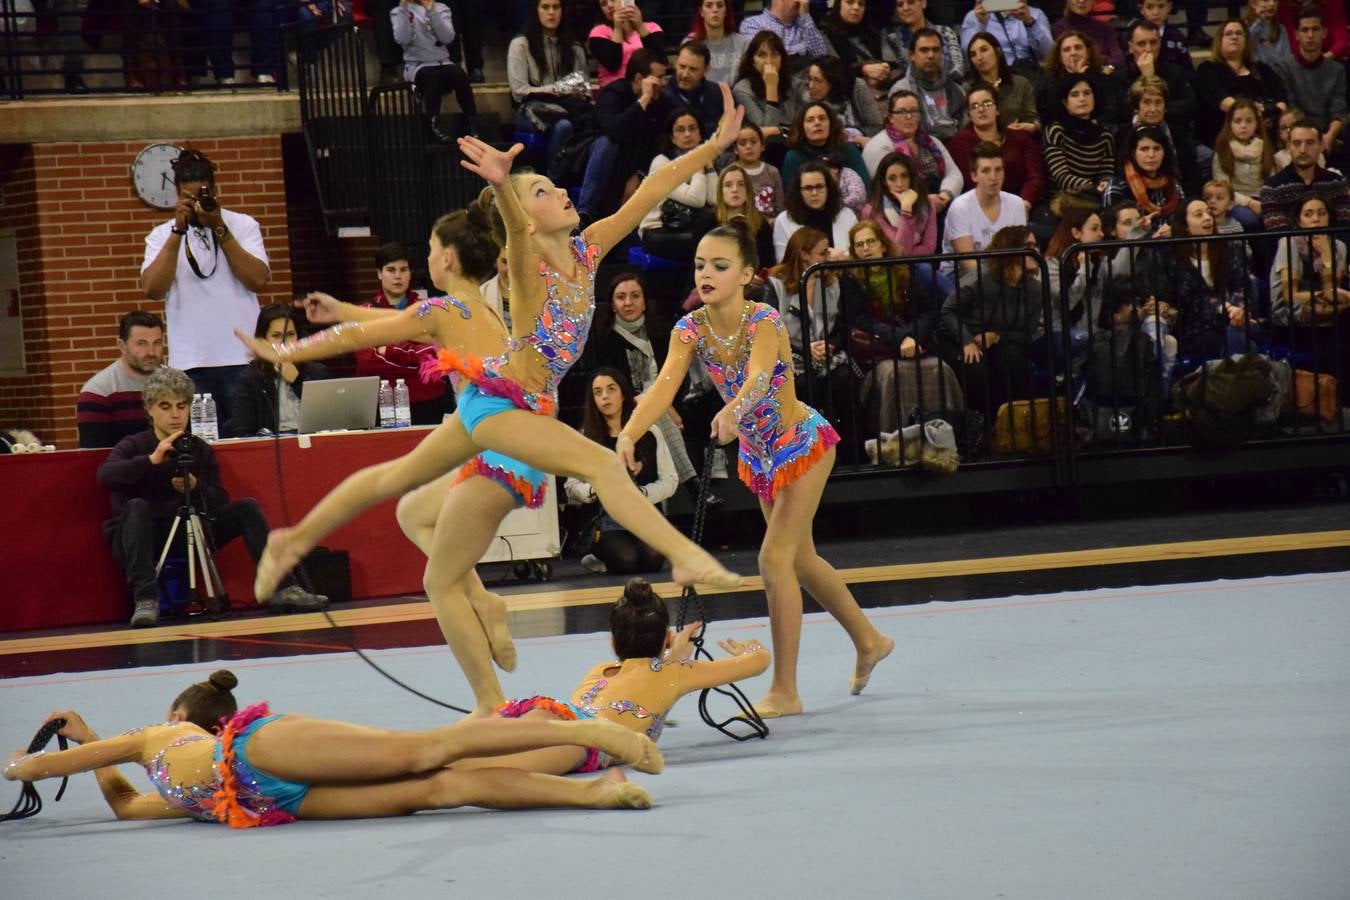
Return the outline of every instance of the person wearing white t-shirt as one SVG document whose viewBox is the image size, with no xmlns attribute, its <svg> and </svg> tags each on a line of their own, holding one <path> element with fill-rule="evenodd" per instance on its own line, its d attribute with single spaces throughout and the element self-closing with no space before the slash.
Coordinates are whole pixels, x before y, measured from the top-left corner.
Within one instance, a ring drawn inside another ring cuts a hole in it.
<svg viewBox="0 0 1350 900">
<path fill-rule="evenodd" d="M 250 334 L 259 313 L 258 293 L 270 278 L 270 269 L 258 222 L 250 216 L 224 209 L 214 202 L 201 203 L 203 188 L 215 199 L 214 165 L 200 151 L 184 150 L 172 164 L 179 197 L 172 219 L 154 228 L 145 239 L 146 250 L 141 272 L 141 288 L 149 298 L 164 301 L 171 343 L 169 365 L 186 372 L 200 393 L 212 393 L 220 422 L 230 417 L 229 402 L 235 383 L 248 361 L 246 351 L 232 335 L 236 329 Z"/>
<path fill-rule="evenodd" d="M 981 142 L 972 149 L 971 162 L 974 188 L 954 200 L 948 208 L 943 237 L 942 254 L 975 252 L 985 248 L 995 233 L 1004 227 L 1026 225 L 1026 208 L 1019 196 L 1003 191 L 1004 165 L 999 146 L 989 142 Z M 962 272 L 976 270 L 976 259 L 961 260 Z M 950 261 L 943 264 L 944 271 L 951 272 L 954 267 Z"/>
</svg>

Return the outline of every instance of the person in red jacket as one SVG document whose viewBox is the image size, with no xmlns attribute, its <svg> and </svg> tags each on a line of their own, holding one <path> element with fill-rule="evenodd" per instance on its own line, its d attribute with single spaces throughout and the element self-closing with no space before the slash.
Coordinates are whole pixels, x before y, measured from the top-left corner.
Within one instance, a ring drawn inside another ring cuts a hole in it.
<svg viewBox="0 0 1350 900">
<path fill-rule="evenodd" d="M 419 369 L 423 360 L 434 357 L 435 349 L 432 345 L 413 342 L 402 342 L 355 352 L 357 376 L 374 375 L 389 381 L 404 380 L 408 387 L 411 404 L 411 424 L 416 425 L 438 425 L 451 410 L 444 379 L 427 384 L 420 378 Z M 367 307 L 401 309 L 422 299 L 418 292 L 410 290 L 411 277 L 410 255 L 403 243 L 391 242 L 380 246 L 375 255 L 380 289 Z"/>
</svg>

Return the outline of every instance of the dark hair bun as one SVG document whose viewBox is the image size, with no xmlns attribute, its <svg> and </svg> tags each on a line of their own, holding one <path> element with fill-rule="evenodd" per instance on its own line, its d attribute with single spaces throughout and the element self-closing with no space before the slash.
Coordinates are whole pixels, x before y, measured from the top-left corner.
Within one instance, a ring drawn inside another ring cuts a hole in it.
<svg viewBox="0 0 1350 900">
<path fill-rule="evenodd" d="M 222 669 L 214 672 L 210 675 L 208 682 L 211 686 L 222 692 L 230 692 L 238 685 L 238 679 L 231 671 Z"/>
<path fill-rule="evenodd" d="M 635 605 L 644 605 L 659 602 L 650 585 L 644 578 L 634 577 L 627 581 L 624 588 L 624 600 L 628 603 Z"/>
<path fill-rule="evenodd" d="M 492 187 L 488 186 L 483 189 L 475 200 L 466 207 L 469 226 L 491 237 L 492 231 L 491 212 L 495 207 L 495 195 Z"/>
</svg>

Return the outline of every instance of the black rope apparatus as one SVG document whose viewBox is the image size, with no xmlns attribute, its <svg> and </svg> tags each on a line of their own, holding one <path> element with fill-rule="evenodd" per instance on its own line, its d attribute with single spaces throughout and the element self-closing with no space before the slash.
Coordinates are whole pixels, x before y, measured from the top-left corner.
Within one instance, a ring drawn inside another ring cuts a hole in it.
<svg viewBox="0 0 1350 900">
<path fill-rule="evenodd" d="M 22 793 L 14 808 L 7 814 L 0 817 L 0 821 L 14 821 L 33 817 L 41 812 L 43 805 L 40 795 L 32 782 L 24 781 L 22 788 Z M 69 740 L 57 732 L 67 724 L 65 718 L 54 718 L 45 723 L 38 731 L 26 750 L 30 754 L 37 753 L 45 749 L 54 736 L 57 740 L 60 751 L 68 749 Z M 53 801 L 58 802 L 62 799 L 69 779 L 64 776 Z"/>
<path fill-rule="evenodd" d="M 707 725 L 738 741 L 768 737 L 769 728 L 753 705 L 734 682 L 721 686 L 702 689 L 698 703 L 700 716 Z M 703 644 L 708 618 L 703 600 L 694 586 L 690 585 L 683 588 L 675 627 L 677 631 L 682 630 L 689 619 L 690 606 L 697 607 L 697 620 L 702 624 L 692 638 L 694 649 L 693 658 L 714 659 Z M 722 452 L 718 445 L 710 442 L 705 456 L 690 538 L 697 544 L 701 542 L 706 519 L 716 454 Z M 708 708 L 709 695 L 714 692 L 728 698 L 740 709 L 740 713 L 721 721 L 714 719 Z M 733 730 L 732 724 L 737 724 L 741 730 Z"/>
</svg>

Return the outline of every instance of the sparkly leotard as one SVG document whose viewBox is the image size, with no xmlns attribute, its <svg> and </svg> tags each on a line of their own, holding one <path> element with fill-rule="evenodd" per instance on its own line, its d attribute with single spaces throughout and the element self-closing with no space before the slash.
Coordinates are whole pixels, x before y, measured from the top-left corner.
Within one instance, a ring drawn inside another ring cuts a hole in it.
<svg viewBox="0 0 1350 900">
<path fill-rule="evenodd" d="M 539 274 L 545 280 L 546 296 L 532 330 L 518 339 L 517 346 L 533 348 L 548 371 L 547 392 L 555 394 L 561 380 L 580 357 L 593 322 L 595 307 L 595 277 L 600 255 L 600 246 L 588 243 L 583 235 L 575 235 L 569 245 L 575 262 L 580 265 L 585 278 L 581 281 L 572 281 L 549 266 L 546 261 L 540 259 Z"/>
<path fill-rule="evenodd" d="M 777 493 L 810 468 L 840 440 L 837 433 L 818 412 L 797 400 L 793 386 L 790 351 L 778 311 L 758 302 L 747 307 L 742 325 L 744 335 L 735 345 L 735 358 L 726 360 L 718 356 L 707 308 L 702 308 L 680 319 L 673 332 L 682 343 L 693 344 L 725 403 L 734 401 L 745 384 L 754 338 L 761 323 L 773 327 L 778 348 L 772 373 L 768 373 L 761 391 L 742 409 L 738 423 L 740 442 L 738 471 L 743 482 L 758 496 L 771 503 Z"/>
</svg>

